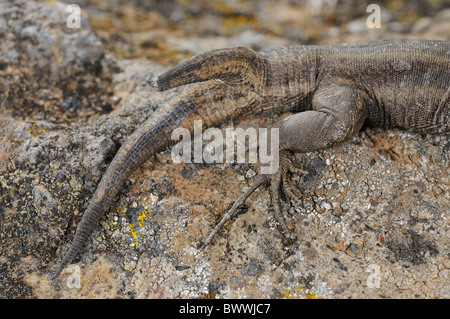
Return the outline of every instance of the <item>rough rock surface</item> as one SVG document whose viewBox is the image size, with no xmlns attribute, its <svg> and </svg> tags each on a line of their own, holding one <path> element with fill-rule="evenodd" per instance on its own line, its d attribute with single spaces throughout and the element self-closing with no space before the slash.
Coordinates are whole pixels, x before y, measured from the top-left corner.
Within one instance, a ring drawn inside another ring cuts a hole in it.
<svg viewBox="0 0 450 319">
<path fill-rule="evenodd" d="M 65 4 L 56 1 L 36 3 L 27 1 L 18 3 L 0 2 L 0 75 L 4 80 L 0 88 L 0 296 L 7 298 L 229 298 L 450 298 L 450 221 L 449 136 L 420 135 L 398 130 L 385 131 L 367 128 L 349 142 L 323 151 L 295 156 L 296 165 L 310 172 L 307 176 L 291 175 L 303 195 L 301 202 L 285 200 L 282 205 L 288 224 L 299 241 L 284 247 L 273 216 L 269 192 L 263 188 L 253 195 L 235 219 L 227 223 L 211 245 L 202 251 L 199 247 L 226 210 L 252 180 L 258 167 L 248 164 L 173 164 L 168 150 L 159 154 L 135 172 L 87 243 L 83 252 L 62 275 L 62 281 L 57 287 L 49 282 L 50 270 L 66 250 L 99 180 L 121 143 L 172 93 L 154 93 L 143 82 L 150 72 L 159 73 L 167 67 L 168 60 L 148 57 L 164 49 L 160 47 L 160 31 L 131 32 L 130 38 L 112 37 L 103 26 L 109 18 L 107 9 L 88 18 L 94 26 L 100 26 L 95 36 L 83 11 L 82 28 L 78 31 L 65 29 Z M 177 41 L 177 32 L 168 34 L 164 43 L 182 58 L 208 49 L 245 44 L 256 39 L 259 48 L 295 43 L 289 27 L 289 11 L 283 3 L 277 12 L 268 10 L 270 3 L 254 16 L 245 15 L 247 7 L 227 11 L 222 22 L 226 25 L 235 18 L 242 24 L 235 33 L 216 32 L 203 37 L 201 32 Z M 220 10 L 198 0 L 197 5 L 186 10 L 152 6 L 153 25 L 186 20 L 204 5 L 209 11 Z M 142 39 L 153 39 L 142 47 L 144 58 L 126 58 L 111 50 L 103 50 L 99 37 L 109 46 L 119 39 L 125 48 Z M 434 28 L 441 38 L 450 39 L 450 34 L 439 31 L 446 22 L 444 10 L 436 16 L 415 25 L 417 37 L 433 37 Z M 244 119 L 221 126 L 257 127 L 271 125 L 284 114 L 269 117 Z M 325 37 L 318 42 L 362 40 L 362 35 L 342 32 L 335 38 Z M 277 36 L 263 32 L 266 20 L 286 26 Z M 201 20 L 212 25 L 210 16 L 206 15 L 186 28 L 198 28 Z M 257 21 L 260 25 L 250 30 L 243 27 Z M 133 14 L 128 4 L 125 17 Z M 61 43 L 71 43 L 70 49 Z"/>
</svg>

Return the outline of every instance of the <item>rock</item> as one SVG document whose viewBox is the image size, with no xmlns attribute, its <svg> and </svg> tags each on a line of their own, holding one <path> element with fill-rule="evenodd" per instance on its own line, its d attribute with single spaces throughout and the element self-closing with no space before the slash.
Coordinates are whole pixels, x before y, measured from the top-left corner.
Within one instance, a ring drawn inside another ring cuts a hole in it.
<svg viewBox="0 0 450 319">
<path fill-rule="evenodd" d="M 95 138 L 87 142 L 85 154 L 87 155 L 83 159 L 83 164 L 85 168 L 98 178 L 101 176 L 102 169 L 104 164 L 108 158 L 112 157 L 113 152 L 115 149 L 115 145 L 111 139 L 104 136 Z"/>
<path fill-rule="evenodd" d="M 75 64 L 82 65 L 94 65 L 103 57 L 104 51 L 102 45 L 89 25 L 85 13 L 80 14 L 81 28 L 68 28 L 66 23 L 68 18 L 67 8 L 68 4 L 57 1 L 45 2 L 15 1 L 14 3 L 3 1 L 0 4 L 0 38 L 4 38 L 0 45 L 0 52 L 5 58 L 2 62 L 11 65 L 35 62 L 37 67 L 43 72 L 48 70 L 51 74 L 42 74 L 46 76 L 54 76 L 58 78 L 62 78 L 66 70 Z M 27 59 L 19 61 L 19 57 Z"/>
<path fill-rule="evenodd" d="M 411 30 L 414 33 L 421 33 L 423 32 L 431 26 L 433 22 L 431 18 L 429 17 L 424 17 L 415 22 Z"/>
<path fill-rule="evenodd" d="M 446 298 L 450 296 L 448 275 L 449 261 L 448 139 L 394 130 L 388 132 L 367 128 L 350 141 L 328 149 L 296 156 L 294 163 L 310 173 L 305 175 L 292 174 L 292 187 L 302 200 L 282 199 L 282 212 L 297 240 L 287 245 L 280 236 L 267 187 L 260 188 L 224 227 L 206 249 L 198 248 L 233 202 L 251 182 L 257 170 L 256 165 L 173 164 L 169 152 L 162 152 L 145 163 L 130 177 L 72 265 L 63 272 L 60 287 L 52 286 L 48 279 L 51 271 L 67 249 L 98 182 L 120 144 L 170 96 L 185 88 L 157 94 L 144 84 L 145 75 L 161 72 L 190 54 L 222 46 L 245 45 L 256 49 L 301 42 L 296 35 L 310 24 L 315 31 L 307 40 L 350 42 L 399 35 L 386 28 L 377 33 L 348 33 L 344 25 L 335 24 L 331 13 L 325 19 L 292 0 L 273 4 L 230 2 L 195 1 L 188 11 L 181 2 L 174 14 L 169 5 L 161 16 L 153 11 L 155 2 L 84 0 L 79 2 L 97 28 L 98 38 L 87 23 L 86 14 L 82 11 L 82 30 L 69 30 L 65 25 L 65 4 L 54 2 L 0 2 L 0 112 L 0 298 L 283 298 L 380 298 Z M 448 39 L 447 14 L 444 9 L 440 15 L 430 16 L 433 22 L 420 36 L 438 35 Z M 343 23 L 358 21 L 360 27 L 364 17 L 351 11 Z M 320 32 L 323 21 L 332 29 L 331 36 Z M 98 21 L 99 15 L 116 27 L 108 29 Z M 259 119 L 247 119 L 245 126 L 259 127 Z M 376 273 L 381 284 L 377 289 L 370 280 Z M 270 124 L 279 120 L 281 115 L 276 114 L 266 118 Z M 98 44 L 100 37 L 106 50 L 102 55 Z M 80 287 L 67 284 L 74 276 Z M 74 48 L 60 48 L 61 43 L 70 43 Z M 161 61 L 145 53 L 151 50 Z M 297 21 L 300 12 L 306 21 Z M 282 11 L 291 18 L 280 17 Z M 159 19 L 148 22 L 148 16 Z M 284 11 L 273 10 L 281 5 Z M 46 46 L 48 52 L 38 51 Z"/>
<path fill-rule="evenodd" d="M 48 210 L 49 209 L 50 209 L 57 206 L 57 203 L 50 193 L 45 187 L 38 185 L 33 188 L 32 193 L 33 195 L 36 208 L 40 211 L 41 207 L 46 206 Z"/>
<path fill-rule="evenodd" d="M 43 147 L 38 142 L 31 140 L 33 139 L 28 139 L 23 145 L 20 152 L 16 159 L 16 160 L 20 165 L 24 165 L 28 163 L 32 165 L 36 165 L 39 163 L 44 151 Z"/>
<path fill-rule="evenodd" d="M 2 82 L 0 86 L 0 92 L 6 92 L 0 96 L 0 105 L 23 118 L 31 117 L 33 120 L 62 118 L 81 113 L 82 109 L 90 106 L 89 96 L 90 92 L 98 92 L 104 78 L 109 76 L 103 60 L 104 56 L 104 50 L 101 42 L 90 27 L 86 15 L 82 10 L 79 16 L 80 22 L 80 28 L 72 28 L 68 26 L 69 13 L 67 12 L 68 4 L 57 1 L 40 2 L 19 0 L 21 1 L 0 1 L 0 75 Z M 96 107 L 105 107 L 107 102 L 101 103 L 97 96 Z M 84 93 L 81 101 L 71 97 L 78 97 L 77 92 Z"/>
</svg>

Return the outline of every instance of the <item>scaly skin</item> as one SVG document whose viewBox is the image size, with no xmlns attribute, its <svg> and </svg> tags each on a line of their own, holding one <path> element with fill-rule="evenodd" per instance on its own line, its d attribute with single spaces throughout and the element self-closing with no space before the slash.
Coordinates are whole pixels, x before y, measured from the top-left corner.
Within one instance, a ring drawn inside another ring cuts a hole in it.
<svg viewBox="0 0 450 319">
<path fill-rule="evenodd" d="M 237 201 L 205 241 L 206 246 L 220 228 L 255 189 L 265 182 L 270 182 L 275 214 L 285 238 L 291 238 L 281 213 L 279 193 L 289 163 L 288 152 L 309 152 L 323 149 L 344 141 L 355 135 L 364 123 L 382 128 L 399 127 L 424 132 L 449 134 L 450 66 L 450 42 L 426 40 L 387 40 L 375 42 L 321 46 L 299 46 L 274 49 L 258 53 L 246 48 L 237 48 L 209 51 L 184 62 L 159 76 L 146 80 L 155 90 L 164 91 L 178 86 L 190 84 L 183 93 L 171 98 L 123 144 L 102 179 L 78 227 L 71 246 L 53 277 L 58 277 L 61 271 L 81 250 L 90 233 L 113 202 L 122 185 L 136 169 L 152 155 L 158 153 L 171 145 L 171 133 L 175 128 L 182 127 L 193 130 L 193 120 L 202 120 L 205 129 L 248 114 L 255 114 L 267 111 L 294 112 L 274 126 L 279 128 L 280 144 L 280 170 L 275 174 L 258 176 L 252 186 Z M 285 191 L 291 193 L 287 185 Z"/>
</svg>

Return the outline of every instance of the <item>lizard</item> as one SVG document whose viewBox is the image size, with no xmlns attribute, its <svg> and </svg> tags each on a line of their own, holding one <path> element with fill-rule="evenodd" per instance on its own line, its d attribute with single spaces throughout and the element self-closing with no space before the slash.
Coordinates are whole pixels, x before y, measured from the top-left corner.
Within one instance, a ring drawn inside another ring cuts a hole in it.
<svg viewBox="0 0 450 319">
<path fill-rule="evenodd" d="M 364 124 L 385 129 L 396 127 L 420 132 L 449 134 L 450 128 L 450 41 L 403 39 L 330 45 L 303 45 L 275 48 L 257 52 L 249 48 L 241 47 L 211 50 L 193 57 L 160 74 L 147 77 L 146 81 L 155 91 L 166 91 L 179 86 L 186 86 L 183 91 L 168 98 L 126 141 L 120 148 L 103 176 L 78 226 L 72 244 L 52 277 L 57 279 L 64 267 L 70 263 L 82 249 L 91 232 L 114 200 L 121 187 L 134 171 L 151 156 L 164 150 L 175 143 L 170 137 L 173 130 L 180 127 L 189 129 L 192 133 L 195 120 L 201 120 L 204 129 L 246 116 L 266 112 L 292 113 L 272 126 L 279 129 L 279 170 L 272 174 L 259 174 L 250 186 L 234 203 L 205 241 L 203 247 L 207 245 L 222 226 L 258 187 L 269 184 L 276 219 L 281 233 L 287 239 L 293 239 L 285 223 L 280 206 L 280 191 L 292 195 L 286 181 L 286 175 L 292 153 L 314 152 L 346 141 L 358 133 Z"/>
</svg>

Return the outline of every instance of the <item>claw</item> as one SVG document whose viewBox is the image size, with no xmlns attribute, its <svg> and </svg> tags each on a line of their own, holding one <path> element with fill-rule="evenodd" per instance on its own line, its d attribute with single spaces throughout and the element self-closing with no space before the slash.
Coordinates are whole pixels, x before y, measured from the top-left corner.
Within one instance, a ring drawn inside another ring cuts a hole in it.
<svg viewBox="0 0 450 319">
<path fill-rule="evenodd" d="M 272 204 L 273 204 L 275 218 L 281 228 L 281 233 L 288 241 L 293 239 L 286 225 L 285 220 L 282 214 L 281 209 L 280 193 L 283 176 L 283 172 L 279 172 L 274 174 L 271 181 Z"/>
<path fill-rule="evenodd" d="M 294 188 L 290 185 L 289 184 L 286 177 L 284 177 L 283 180 L 283 184 L 282 191 L 285 196 L 285 199 L 290 201 L 296 205 L 299 206 L 303 206 L 303 203 L 301 199 L 302 198 L 302 194 L 298 190 Z"/>
<path fill-rule="evenodd" d="M 292 182 L 289 181 L 287 171 L 283 176 L 282 183 L 282 187 L 281 189 L 283 193 L 286 200 L 288 200 L 298 206 L 303 206 L 302 198 L 303 194 L 297 189 L 292 187 Z M 293 164 L 290 160 L 289 163 L 289 167 L 288 171 L 292 172 L 290 173 L 295 173 L 299 175 L 308 175 L 309 173 L 308 171 L 304 170 L 293 165 Z"/>
</svg>

